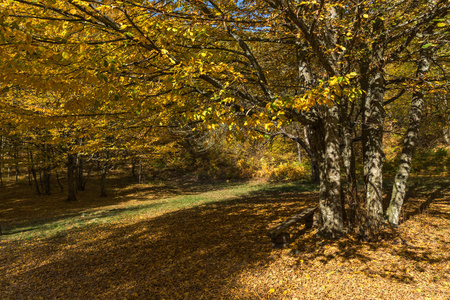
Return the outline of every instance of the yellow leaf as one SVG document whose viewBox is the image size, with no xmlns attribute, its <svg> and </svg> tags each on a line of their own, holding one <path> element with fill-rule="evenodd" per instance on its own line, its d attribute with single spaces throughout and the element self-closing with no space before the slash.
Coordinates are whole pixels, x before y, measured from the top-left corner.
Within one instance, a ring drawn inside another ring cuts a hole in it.
<svg viewBox="0 0 450 300">
<path fill-rule="evenodd" d="M 265 126 L 265 130 L 269 130 L 270 127 L 275 125 L 272 123 L 266 123 Z"/>
<path fill-rule="evenodd" d="M 269 290 L 269 293 L 274 293 L 275 292 L 275 288 L 274 290 L 273 288 Z"/>
</svg>

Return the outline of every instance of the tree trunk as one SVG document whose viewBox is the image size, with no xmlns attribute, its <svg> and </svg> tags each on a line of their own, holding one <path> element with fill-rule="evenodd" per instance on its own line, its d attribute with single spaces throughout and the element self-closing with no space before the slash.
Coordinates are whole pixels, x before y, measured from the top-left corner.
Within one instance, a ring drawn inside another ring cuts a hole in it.
<svg viewBox="0 0 450 300">
<path fill-rule="evenodd" d="M 68 153 L 67 158 L 67 170 L 68 190 L 68 196 L 67 201 L 76 201 L 76 188 L 75 171 L 76 167 L 75 162 L 75 155 L 70 153 Z"/>
<path fill-rule="evenodd" d="M 17 144 L 14 150 L 14 154 L 15 170 L 15 180 L 17 183 L 18 179 L 19 174 L 20 176 L 19 163 L 19 152 Z"/>
<path fill-rule="evenodd" d="M 416 144 L 421 120 L 424 101 L 424 96 L 422 91 L 418 90 L 413 93 L 410 112 L 410 118 L 408 128 L 404 139 L 402 152 L 397 172 L 394 181 L 390 203 L 385 215 L 387 221 L 393 225 L 398 225 L 399 223 L 400 214 L 405 197 L 407 180 L 410 174 L 412 157 Z M 420 57 L 417 69 L 417 77 L 421 78 L 429 71 L 432 55 L 431 47 L 426 49 L 422 48 L 420 52 Z"/>
<path fill-rule="evenodd" d="M 442 98 L 443 107 L 446 112 L 444 116 L 444 125 L 442 129 L 443 139 L 444 144 L 449 145 L 450 143 L 450 120 L 449 107 L 447 97 L 447 95 L 443 95 Z"/>
<path fill-rule="evenodd" d="M 311 136 L 312 140 L 311 145 L 318 162 L 320 182 L 319 205 L 320 217 L 320 227 L 319 231 L 322 236 L 329 238 L 336 238 L 342 235 L 344 231 L 343 214 L 343 209 L 341 200 L 340 185 L 339 143 L 338 132 L 339 121 L 338 123 L 337 109 L 334 108 L 325 112 L 325 120 L 314 125 L 312 129 L 314 134 Z"/>
<path fill-rule="evenodd" d="M 313 151 L 309 150 L 307 152 L 311 162 L 311 181 L 314 182 L 320 182 L 318 161 L 316 155 Z M 311 131 L 310 126 L 306 126 L 304 127 L 305 139 L 305 143 L 307 147 L 307 149 L 311 149 Z"/>
<path fill-rule="evenodd" d="M 350 229 L 356 225 L 357 207 L 359 206 L 356 177 L 356 167 L 355 156 L 353 146 L 352 135 L 350 125 L 349 123 L 344 121 L 340 123 L 343 124 L 343 143 L 341 152 L 344 170 L 347 178 L 347 182 L 346 191 L 342 191 L 343 199 L 347 199 L 348 207 L 348 213 L 346 216 Z"/>
<path fill-rule="evenodd" d="M 107 168 L 107 164 L 106 162 L 103 164 L 101 176 L 101 180 L 100 189 L 101 187 L 100 193 L 100 197 L 105 197 L 107 196 L 106 191 L 106 182 Z"/>
<path fill-rule="evenodd" d="M 365 207 L 368 219 L 366 224 L 368 230 L 367 234 L 370 236 L 376 234 L 382 222 L 383 211 L 382 198 L 382 170 L 384 159 L 384 155 L 382 142 L 383 138 L 383 129 L 384 117 L 383 100 L 385 88 L 384 85 L 384 79 L 381 71 L 375 74 L 370 82 L 369 92 L 364 105 L 364 120 L 362 130 L 364 172 L 365 186 L 365 197 L 366 203 Z"/>
<path fill-rule="evenodd" d="M 4 145 L 3 136 L 0 136 L 0 187 L 2 187 L 4 186 L 3 179 L 2 168 L 3 170 L 3 151 Z"/>
<path fill-rule="evenodd" d="M 35 185 L 36 193 L 37 195 L 41 195 L 42 194 L 40 188 L 39 189 L 39 184 L 37 178 L 37 174 L 35 168 L 33 167 L 35 166 L 31 167 L 31 171 Z"/>
<path fill-rule="evenodd" d="M 325 124 L 325 148 L 323 166 L 322 170 L 326 173 L 322 176 L 325 180 L 325 184 L 326 188 L 324 198 L 323 196 L 319 203 L 319 207 L 322 217 L 322 227 L 319 232 L 326 237 L 335 238 L 339 237 L 344 232 L 343 211 L 341 195 L 341 186 L 339 152 L 339 125 L 337 107 L 330 109 L 327 113 Z"/>
<path fill-rule="evenodd" d="M 77 155 L 76 164 L 76 182 L 77 190 L 80 191 L 84 191 L 84 184 L 83 163 L 83 159 L 80 154 Z"/>
<path fill-rule="evenodd" d="M 61 184 L 58 171 L 56 169 L 55 173 L 56 171 L 56 178 L 58 186 L 59 186 L 62 194 L 64 191 L 63 185 Z"/>
<path fill-rule="evenodd" d="M 50 167 L 47 167 L 43 168 L 42 180 L 43 182 L 43 194 L 46 195 L 50 195 L 51 193 L 51 186 L 50 177 L 51 179 Z"/>
<path fill-rule="evenodd" d="M 369 239 L 376 236 L 383 221 L 382 181 L 382 170 L 384 159 L 383 144 L 383 129 L 385 114 L 383 103 L 385 91 L 384 70 L 383 72 L 384 60 L 384 42 L 385 36 L 380 35 L 380 39 L 376 40 L 372 43 L 372 55 L 369 61 L 363 62 L 361 66 L 361 72 L 363 79 L 362 89 L 367 91 L 367 96 L 363 98 L 363 113 L 362 136 L 365 191 L 365 208 L 368 220 L 364 223 L 365 233 Z M 374 32 L 382 33 L 384 27 L 384 22 L 382 18 L 377 18 L 372 24 Z"/>
<path fill-rule="evenodd" d="M 135 176 L 136 178 L 136 170 L 135 172 L 136 168 L 136 163 L 135 159 L 132 159 L 131 162 L 132 166 L 131 171 L 133 179 Z"/>
<path fill-rule="evenodd" d="M 296 144 L 297 148 L 297 155 L 299 164 L 303 163 L 302 162 L 301 146 L 300 143 L 297 142 Z"/>
<path fill-rule="evenodd" d="M 34 167 L 33 154 L 30 150 L 29 152 L 29 156 L 30 170 L 33 180 L 33 181 L 35 185 L 36 193 L 37 195 L 41 195 L 41 192 L 39 188 L 39 183 L 38 183 L 36 171 Z"/>
<path fill-rule="evenodd" d="M 144 182 L 144 178 L 143 167 L 142 161 L 140 158 L 139 160 L 138 176 L 138 180 L 139 184 L 142 184 Z"/>
<path fill-rule="evenodd" d="M 102 168 L 101 178 L 100 189 L 101 187 L 100 193 L 100 197 L 105 197 L 107 196 L 106 191 L 106 177 L 109 166 L 108 161 L 108 154 L 105 155 L 105 160 L 103 161 Z"/>
</svg>

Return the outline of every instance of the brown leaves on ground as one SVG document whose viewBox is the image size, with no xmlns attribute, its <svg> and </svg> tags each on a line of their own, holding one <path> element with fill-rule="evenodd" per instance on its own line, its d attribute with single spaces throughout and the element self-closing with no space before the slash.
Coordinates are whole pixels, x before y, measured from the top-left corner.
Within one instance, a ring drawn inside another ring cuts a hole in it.
<svg viewBox="0 0 450 300">
<path fill-rule="evenodd" d="M 274 188 L 237 199 L 172 212 L 157 216 L 150 215 L 111 224 L 98 224 L 80 229 L 69 230 L 65 235 L 42 240 L 0 241 L 0 290 L 2 299 L 247 299 L 446 299 L 450 296 L 450 254 L 448 246 L 450 222 L 449 191 L 444 189 L 431 201 L 427 210 L 408 219 L 390 238 L 376 243 L 364 243 L 349 238 L 331 242 L 318 239 L 311 231 L 292 244 L 292 249 L 272 250 L 266 232 L 269 227 L 313 204 L 318 199 L 315 193 Z M 418 194 L 409 202 L 405 216 L 412 213 L 427 200 L 426 195 Z"/>
</svg>

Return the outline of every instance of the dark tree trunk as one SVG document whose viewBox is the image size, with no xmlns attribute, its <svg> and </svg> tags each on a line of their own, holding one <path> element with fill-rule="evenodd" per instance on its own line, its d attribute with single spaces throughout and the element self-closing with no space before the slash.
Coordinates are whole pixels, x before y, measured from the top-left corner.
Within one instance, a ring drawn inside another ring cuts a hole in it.
<svg viewBox="0 0 450 300">
<path fill-rule="evenodd" d="M 100 189 L 101 187 L 100 193 L 100 197 L 105 197 L 107 196 L 106 189 L 106 178 L 108 167 L 107 162 L 104 162 L 103 164 L 101 176 L 101 180 Z"/>
<path fill-rule="evenodd" d="M 44 190 L 44 185 L 43 180 L 42 169 L 41 167 L 37 170 L 39 170 L 39 182 L 40 188 L 43 194 Z"/>
<path fill-rule="evenodd" d="M 136 177 L 136 162 L 133 158 L 131 162 L 132 166 L 131 173 L 132 173 L 132 177 Z"/>
<path fill-rule="evenodd" d="M 138 176 L 138 180 L 139 184 L 142 184 L 144 182 L 144 178 L 143 167 L 142 160 L 139 160 Z"/>
<path fill-rule="evenodd" d="M 62 185 L 60 180 L 58 171 L 56 169 L 56 177 L 57 183 L 60 188 L 62 194 L 64 192 L 64 188 L 63 185 Z"/>
<path fill-rule="evenodd" d="M 50 179 L 51 179 L 50 167 L 44 167 L 42 171 L 42 178 L 43 194 L 46 195 L 50 195 L 51 193 L 51 183 Z"/>
<path fill-rule="evenodd" d="M 398 225 L 399 223 L 400 214 L 405 197 L 406 191 L 406 185 L 411 169 L 412 156 L 415 149 L 419 130 L 422 116 L 422 112 L 424 101 L 424 96 L 422 91 L 418 90 L 413 93 L 410 111 L 410 118 L 408 128 L 404 139 L 402 152 L 397 172 L 394 181 L 390 203 L 385 215 L 388 222 L 394 225 Z M 432 55 L 431 47 L 426 49 L 422 48 L 420 52 L 420 56 L 417 69 L 417 77 L 421 78 L 429 71 Z"/>
<path fill-rule="evenodd" d="M 76 180 L 77 190 L 80 191 L 84 191 L 85 187 L 84 182 L 84 177 L 83 168 L 84 166 L 83 159 L 80 154 L 77 155 L 76 164 Z"/>
<path fill-rule="evenodd" d="M 35 166 L 31 167 L 31 171 L 34 183 L 35 183 L 36 194 L 39 195 L 41 195 L 42 194 L 40 188 L 39 189 L 39 185 L 36 171 L 34 167 Z"/>
<path fill-rule="evenodd" d="M 74 154 L 68 153 L 67 158 L 67 171 L 68 191 L 68 196 L 67 201 L 75 201 L 77 200 L 76 195 L 76 187 L 75 172 L 76 166 L 75 164 L 76 158 Z"/>
<path fill-rule="evenodd" d="M 20 176 L 19 163 L 19 153 L 18 146 L 16 145 L 14 153 L 15 169 L 15 180 L 17 183 L 18 179 L 19 174 Z"/>
<path fill-rule="evenodd" d="M 3 136 L 0 136 L 0 187 L 2 187 L 4 186 L 3 179 L 3 172 L 2 174 L 3 166 L 3 156 L 4 140 Z"/>
<path fill-rule="evenodd" d="M 36 170 L 34 166 L 33 152 L 29 151 L 29 162 L 30 166 L 29 169 L 32 176 L 32 179 L 34 183 L 36 192 L 37 195 L 41 195 L 41 191 L 39 187 L 39 183 L 38 183 Z"/>
<path fill-rule="evenodd" d="M 345 187 L 345 192 L 343 189 L 342 195 L 343 199 L 346 199 L 348 204 L 348 213 L 345 217 L 351 230 L 356 225 L 357 209 L 359 205 L 357 189 L 356 174 L 356 167 L 355 156 L 353 146 L 351 130 L 348 123 L 342 122 L 344 124 L 343 129 L 342 158 L 344 170 L 346 175 L 347 183 Z"/>
<path fill-rule="evenodd" d="M 320 178 L 319 173 L 319 169 L 317 160 L 315 156 L 313 155 L 311 158 L 311 181 L 316 183 L 319 182 Z"/>
<path fill-rule="evenodd" d="M 31 169 L 32 168 L 28 167 L 28 185 L 31 187 L 33 185 L 32 178 L 32 174 Z"/>
<path fill-rule="evenodd" d="M 307 152 L 311 162 L 311 181 L 314 182 L 319 182 L 320 179 L 319 174 L 319 170 L 318 161 L 315 152 L 310 150 L 309 151 L 307 150 Z M 310 126 L 305 126 L 304 132 L 305 134 L 305 142 L 308 150 L 309 149 L 311 149 L 311 131 L 309 127 Z"/>
<path fill-rule="evenodd" d="M 107 173 L 110 168 L 110 165 L 108 159 L 109 159 L 109 155 L 108 151 L 105 151 L 104 155 L 104 158 L 102 162 L 101 176 L 100 189 L 100 197 L 105 197 L 107 196 L 106 189 L 106 179 Z"/>
</svg>

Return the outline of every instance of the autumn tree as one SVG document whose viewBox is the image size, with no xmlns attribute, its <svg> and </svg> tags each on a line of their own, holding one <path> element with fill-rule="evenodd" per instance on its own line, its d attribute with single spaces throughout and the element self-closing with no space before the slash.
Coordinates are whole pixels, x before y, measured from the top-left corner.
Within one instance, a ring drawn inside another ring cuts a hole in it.
<svg viewBox="0 0 450 300">
<path fill-rule="evenodd" d="M 203 1 L 17 1 L 2 1 L 0 37 L 3 43 L 0 82 L 5 86 L 16 84 L 44 92 L 57 91 L 64 100 L 65 113 L 80 115 L 91 109 L 94 114 L 125 114 L 130 118 L 136 118 L 143 128 L 179 126 L 200 122 L 211 129 L 225 124 L 234 132 L 239 133 L 242 127 L 262 127 L 265 131 L 278 130 L 296 122 L 305 126 L 311 137 L 311 150 L 319 165 L 321 233 L 329 237 L 338 237 L 345 232 L 344 210 L 347 200 L 354 223 L 357 207 L 362 206 L 364 234 L 374 236 L 383 221 L 382 199 L 383 135 L 386 95 L 390 83 L 386 68 L 393 63 L 402 64 L 422 47 L 420 40 L 432 23 L 445 24 L 450 4 L 443 0 L 431 1 L 293 1 L 276 0 L 232 1 L 213 0 Z M 362 141 L 364 169 L 364 205 L 359 204 L 356 187 L 354 142 Z"/>
</svg>

